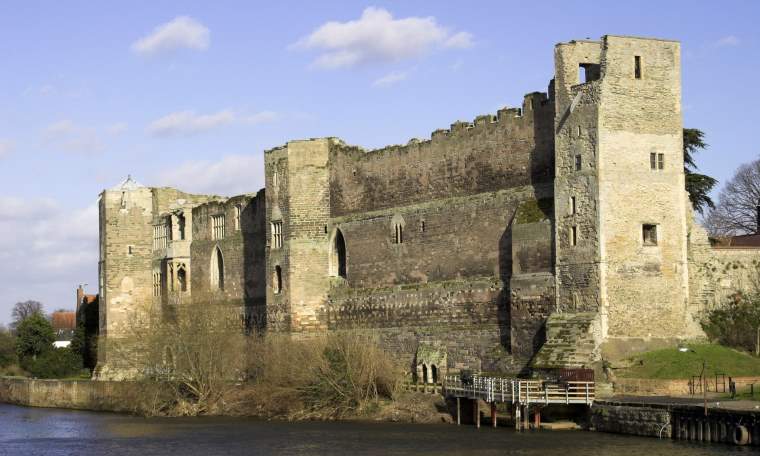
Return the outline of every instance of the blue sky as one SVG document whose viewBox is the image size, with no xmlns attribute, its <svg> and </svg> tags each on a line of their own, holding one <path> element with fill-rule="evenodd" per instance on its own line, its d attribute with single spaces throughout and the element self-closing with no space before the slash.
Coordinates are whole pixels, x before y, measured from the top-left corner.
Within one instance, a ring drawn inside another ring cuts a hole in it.
<svg viewBox="0 0 760 456">
<path fill-rule="evenodd" d="M 184 181 L 183 190 L 227 194 L 258 190 L 263 184 L 263 150 L 296 138 L 334 136 L 370 148 L 427 137 L 432 130 L 521 102 L 523 93 L 545 89 L 553 71 L 553 45 L 558 42 L 610 34 L 652 36 L 682 41 L 684 125 L 705 130 L 710 149 L 696 158 L 702 170 L 724 182 L 738 165 L 757 158 L 760 151 L 751 134 L 760 115 L 760 97 L 754 83 L 760 67 L 760 3 L 733 1 L 541 2 L 507 1 L 451 2 L 393 1 L 364 3 L 343 1 L 301 2 L 218 1 L 214 2 L 47 2 L 6 0 L 0 3 L 0 253 L 0 322 L 9 321 L 12 304 L 23 299 L 40 299 L 48 310 L 73 306 L 75 285 L 89 282 L 88 291 L 95 292 L 97 268 L 97 196 L 101 189 L 115 185 L 129 173 L 145 185 L 174 185 Z"/>
</svg>

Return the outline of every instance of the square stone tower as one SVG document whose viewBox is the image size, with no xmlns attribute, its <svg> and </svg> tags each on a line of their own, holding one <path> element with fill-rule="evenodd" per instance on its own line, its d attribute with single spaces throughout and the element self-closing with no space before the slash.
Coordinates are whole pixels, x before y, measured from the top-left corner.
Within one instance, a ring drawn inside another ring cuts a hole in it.
<svg viewBox="0 0 760 456">
<path fill-rule="evenodd" d="M 330 176 L 328 164 L 331 144 L 335 139 L 325 138 L 289 142 L 285 146 L 268 151 L 265 155 L 267 215 L 267 300 L 268 327 L 273 330 L 289 330 L 295 333 L 327 329 L 322 317 L 330 286 L 329 268 L 328 225 L 330 214 L 329 180 Z"/>
<path fill-rule="evenodd" d="M 684 184 L 682 136 L 680 46 L 676 41 L 607 35 L 600 41 L 574 41 L 558 44 L 555 49 L 556 95 L 555 129 L 555 190 L 557 310 L 547 324 L 547 343 L 537 361 L 547 367 L 561 365 L 585 365 L 600 357 L 605 350 L 612 357 L 621 347 L 627 351 L 638 345 L 645 347 L 648 343 L 698 335 L 699 330 L 688 311 L 687 230 L 688 198 Z M 559 340 L 561 334 L 572 334 L 573 342 Z M 566 356 L 555 353 L 564 344 Z M 575 345 L 574 350 L 567 349 L 568 343 Z"/>
</svg>

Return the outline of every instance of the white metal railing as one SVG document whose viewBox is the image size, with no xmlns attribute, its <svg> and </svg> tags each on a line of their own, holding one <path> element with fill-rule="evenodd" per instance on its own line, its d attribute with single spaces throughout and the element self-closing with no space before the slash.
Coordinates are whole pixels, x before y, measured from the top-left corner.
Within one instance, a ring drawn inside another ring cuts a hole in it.
<svg viewBox="0 0 760 456">
<path fill-rule="evenodd" d="M 595 398 L 595 382 L 584 381 L 550 382 L 540 380 L 530 380 L 510 378 L 490 377 L 472 376 L 472 381 L 464 383 L 459 376 L 445 376 L 443 384 L 446 396 L 465 397 L 475 399 L 482 399 L 487 402 L 509 402 L 523 405 L 528 404 L 580 404 L 591 405 Z"/>
</svg>

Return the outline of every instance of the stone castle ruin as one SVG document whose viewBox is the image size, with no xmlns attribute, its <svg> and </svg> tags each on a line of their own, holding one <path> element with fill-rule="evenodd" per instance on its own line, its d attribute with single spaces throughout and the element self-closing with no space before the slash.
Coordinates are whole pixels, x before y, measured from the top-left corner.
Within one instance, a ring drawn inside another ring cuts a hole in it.
<svg viewBox="0 0 760 456">
<path fill-rule="evenodd" d="M 520 108 L 505 109 L 433 132 L 431 139 L 369 151 L 329 138 L 293 141 L 265 153 L 266 188 L 256 193 L 226 198 L 141 186 L 131 179 L 102 193 L 100 201 L 100 335 L 98 378 L 119 378 L 119 362 L 107 343 L 122 336 L 135 313 L 176 309 L 189 302 L 224 304 L 236 308 L 248 327 L 285 332 L 300 337 L 320 332 L 349 329 L 372 332 L 425 382 L 452 369 L 518 372 L 527 368 L 581 367 L 661 344 L 702 336 L 697 315 L 743 286 L 760 261 L 758 248 L 712 248 L 703 229 L 695 223 L 684 181 L 682 136 L 680 44 L 674 41 L 607 35 L 598 41 L 578 40 L 555 46 L 555 74 L 546 92 L 526 94 Z"/>
</svg>

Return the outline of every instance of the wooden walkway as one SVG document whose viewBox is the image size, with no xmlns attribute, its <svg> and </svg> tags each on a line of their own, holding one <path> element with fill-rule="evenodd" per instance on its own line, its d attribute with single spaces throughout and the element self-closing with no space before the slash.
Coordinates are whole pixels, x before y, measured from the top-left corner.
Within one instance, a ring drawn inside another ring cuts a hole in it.
<svg viewBox="0 0 760 456">
<path fill-rule="evenodd" d="M 540 380 L 530 380 L 511 378 L 487 377 L 474 376 L 470 382 L 464 383 L 459 376 L 448 376 L 444 378 L 443 386 L 444 396 L 455 397 L 457 405 L 457 424 L 461 424 L 460 399 L 468 399 L 473 401 L 474 419 L 476 425 L 480 427 L 479 400 L 490 404 L 492 425 L 496 427 L 496 403 L 503 403 L 511 404 L 515 425 L 517 429 L 530 427 L 528 423 L 531 407 L 534 414 L 534 420 L 535 426 L 540 425 L 540 407 L 555 404 L 577 404 L 591 406 L 595 398 L 595 385 L 593 381 L 586 381 L 548 382 Z"/>
</svg>

